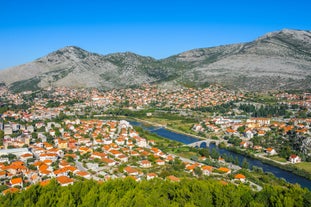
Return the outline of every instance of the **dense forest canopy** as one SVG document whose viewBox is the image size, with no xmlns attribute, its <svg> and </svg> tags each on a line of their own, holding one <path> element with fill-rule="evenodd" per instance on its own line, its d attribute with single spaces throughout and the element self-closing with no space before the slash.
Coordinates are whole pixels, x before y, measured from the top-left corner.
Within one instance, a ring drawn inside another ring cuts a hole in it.
<svg viewBox="0 0 311 207">
<path fill-rule="evenodd" d="M 311 206 L 311 192 L 296 185 L 290 185 L 286 187 L 274 186 L 265 186 L 264 189 L 258 192 L 251 190 L 248 186 L 244 185 L 224 184 L 217 180 L 182 179 L 180 182 L 173 182 L 156 179 L 145 181 L 137 182 L 130 178 L 125 179 L 116 179 L 101 183 L 91 180 L 82 181 L 66 187 L 60 187 L 54 179 L 47 186 L 43 187 L 39 185 L 32 186 L 27 190 L 20 193 L 8 194 L 5 196 L 0 196 L 0 206 L 25 206 L 29 207 L 34 206 L 62 206 L 120 206 L 124 207 L 129 206 L 159 206 L 163 207 L 176 206 L 218 206 L 227 207 L 250 206 L 298 206 Z"/>
</svg>

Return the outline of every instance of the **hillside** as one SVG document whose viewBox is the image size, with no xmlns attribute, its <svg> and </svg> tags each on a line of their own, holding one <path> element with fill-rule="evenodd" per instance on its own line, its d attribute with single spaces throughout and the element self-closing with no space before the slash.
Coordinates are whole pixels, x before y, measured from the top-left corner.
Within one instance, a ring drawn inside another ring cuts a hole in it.
<svg viewBox="0 0 311 207">
<path fill-rule="evenodd" d="M 208 82 L 218 82 L 236 88 L 251 90 L 294 89 L 310 88 L 311 60 L 311 33 L 306 31 L 282 30 L 282 31 L 270 33 L 259 38 L 255 41 L 243 44 L 196 50 L 183 53 L 176 57 L 177 60 L 190 62 L 195 65 L 193 69 L 183 75 L 191 82 L 201 83 Z"/>
<path fill-rule="evenodd" d="M 69 46 L 49 54 L 32 62 L 8 69 L 0 72 L 0 82 L 6 83 L 13 91 L 34 90 L 50 86 L 87 87 L 95 87 L 107 89 L 135 86 L 145 83 L 160 83 L 167 82 L 174 85 L 182 84 L 192 86 L 202 86 L 216 82 L 235 89 L 252 90 L 302 89 L 311 88 L 311 31 L 286 30 L 269 33 L 251 42 L 240 44 L 235 44 L 209 48 L 196 49 L 178 54 L 165 59 L 157 60 L 153 58 L 141 56 L 130 52 L 101 55 L 89 52 L 74 46 Z"/>
</svg>

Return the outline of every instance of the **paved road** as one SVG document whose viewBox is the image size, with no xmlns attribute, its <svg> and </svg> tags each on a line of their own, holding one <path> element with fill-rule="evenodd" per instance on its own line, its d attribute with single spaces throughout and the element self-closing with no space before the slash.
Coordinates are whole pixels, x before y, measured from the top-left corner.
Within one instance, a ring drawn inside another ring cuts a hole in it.
<svg viewBox="0 0 311 207">
<path fill-rule="evenodd" d="M 83 167 L 83 164 L 77 160 L 75 160 L 76 168 L 77 166 L 78 170 L 83 171 L 87 171 L 87 169 Z"/>
</svg>

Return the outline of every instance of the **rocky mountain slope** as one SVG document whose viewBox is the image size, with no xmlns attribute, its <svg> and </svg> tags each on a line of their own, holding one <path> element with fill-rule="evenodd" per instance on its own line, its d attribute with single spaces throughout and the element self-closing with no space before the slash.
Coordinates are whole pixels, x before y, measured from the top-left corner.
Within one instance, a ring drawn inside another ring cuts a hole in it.
<svg viewBox="0 0 311 207">
<path fill-rule="evenodd" d="M 105 56 L 89 52 L 77 47 L 70 46 L 51 53 L 30 63 L 0 71 L 0 81 L 10 86 L 12 90 L 18 91 L 25 90 L 33 90 L 50 86 L 87 87 L 97 87 L 106 89 L 126 87 L 148 83 L 162 83 L 167 82 L 174 85 L 181 84 L 192 86 L 203 86 L 207 84 L 217 82 L 236 89 L 255 90 L 298 89 L 311 88 L 311 31 L 283 30 L 267 34 L 251 42 L 208 48 L 196 49 L 178 54 L 165 59 L 158 60 L 128 52 L 111 54 Z"/>
</svg>

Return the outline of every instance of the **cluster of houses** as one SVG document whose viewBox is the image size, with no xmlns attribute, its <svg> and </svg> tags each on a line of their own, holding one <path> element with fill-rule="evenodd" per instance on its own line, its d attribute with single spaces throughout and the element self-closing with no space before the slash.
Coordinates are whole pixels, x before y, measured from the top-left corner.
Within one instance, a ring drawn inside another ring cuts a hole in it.
<svg viewBox="0 0 311 207">
<path fill-rule="evenodd" d="M 67 115 L 84 114 L 86 107 L 92 107 L 96 106 L 103 107 L 109 107 L 122 104 L 130 109 L 142 109 L 154 104 L 158 107 L 164 107 L 175 109 L 184 109 L 211 106 L 222 104 L 232 101 L 238 100 L 242 98 L 244 94 L 237 94 L 234 92 L 228 91 L 217 85 L 211 85 L 210 87 L 202 89 L 184 88 L 164 89 L 156 85 L 149 85 L 145 84 L 141 88 L 133 89 L 121 89 L 102 92 L 96 89 L 72 89 L 64 87 L 54 88 L 50 87 L 43 91 L 41 95 L 38 95 L 31 104 L 30 108 L 26 110 L 12 111 L 7 111 L 0 115 L 4 119 L 8 118 L 18 120 L 28 121 L 52 119 L 58 116 L 62 112 Z M 5 97 L 7 104 L 13 104 L 17 105 L 26 103 L 22 96 L 32 93 L 29 91 L 18 94 L 14 94 L 4 87 L 0 87 L 0 93 L 2 97 Z M 70 108 L 66 107 L 66 103 L 71 102 L 74 100 L 79 101 L 79 103 L 75 103 L 70 106 Z M 48 103 L 59 103 L 57 105 L 50 107 Z"/>
<path fill-rule="evenodd" d="M 103 92 L 96 89 L 81 89 L 77 90 L 64 87 L 48 88 L 43 92 L 48 94 L 49 98 L 45 96 L 36 97 L 33 105 L 31 106 L 29 114 L 16 113 L 12 112 L 5 113 L 4 116 L 34 120 L 39 120 L 52 118 L 57 116 L 60 111 L 67 113 L 63 104 L 76 99 L 80 100 L 83 103 L 77 104 L 77 110 L 83 110 L 87 106 L 92 107 L 96 106 L 103 107 L 103 106 L 108 107 L 116 105 L 124 104 L 130 109 L 142 109 L 147 107 L 151 104 L 154 104 L 158 107 L 165 107 L 175 109 L 182 109 L 212 106 L 221 104 L 236 100 L 238 100 L 243 97 L 243 94 L 237 94 L 234 92 L 228 91 L 217 85 L 212 85 L 207 88 L 202 89 L 186 88 L 164 89 L 156 85 L 150 85 L 146 84 L 141 87 L 134 89 L 120 89 Z M 8 102 L 16 104 L 16 105 L 24 103 L 23 96 L 26 93 L 32 93 L 30 91 L 19 94 L 14 94 L 4 87 L 0 87 L 0 91 L 7 100 Z M 45 106 L 51 101 L 60 103 L 59 107 L 50 108 Z"/>
<path fill-rule="evenodd" d="M 184 88 L 178 88 L 171 90 L 161 88 L 155 85 L 145 85 L 141 88 L 133 89 L 124 89 L 108 91 L 103 93 L 93 90 L 91 99 L 84 102 L 88 105 L 95 106 L 106 106 L 128 102 L 128 106 L 132 109 L 134 105 L 138 109 L 144 108 L 149 105 L 153 103 L 158 107 L 166 107 L 176 109 L 183 109 L 190 108 L 203 107 L 217 105 L 229 102 L 241 98 L 242 94 L 237 94 L 225 90 L 219 86 L 213 85 L 207 88 L 202 89 Z"/>
<path fill-rule="evenodd" d="M 119 121 L 83 120 L 75 119 L 77 120 L 64 120 L 64 124 L 49 123 L 45 125 L 46 131 L 53 136 L 53 141 L 49 143 L 44 136 L 35 139 L 30 136 L 29 140 L 23 143 L 28 145 L 25 147 L 8 148 L 0 150 L 0 178 L 3 185 L 9 186 L 3 193 L 19 191 L 20 189 L 24 189 L 33 184 L 47 185 L 53 177 L 62 186 L 70 185 L 76 181 L 77 176 L 87 179 L 104 180 L 128 176 L 138 181 L 145 179 L 149 180 L 159 176 L 159 170 L 170 162 L 174 160 L 175 156 L 165 153 L 156 147 L 156 143 L 152 140 L 147 140 L 139 135 L 128 122 L 123 120 Z M 203 175 L 209 175 L 216 172 L 225 174 L 232 173 L 229 168 L 222 167 L 218 169 L 196 162 L 185 162 L 185 171 L 193 174 L 196 167 L 200 168 Z M 180 179 L 172 175 L 164 178 L 173 181 L 179 181 Z M 58 138 L 53 132 L 53 128 L 61 132 Z M 235 179 L 245 180 L 243 177 Z M 202 157 L 201 160 L 207 159 Z"/>
<path fill-rule="evenodd" d="M 275 96 L 278 100 L 280 103 L 290 105 L 296 105 L 298 106 L 310 108 L 311 106 L 311 93 L 308 93 L 306 92 L 302 94 L 294 94 L 283 92 L 285 93 L 280 93 Z M 285 102 L 282 102 L 283 101 Z"/>
<path fill-rule="evenodd" d="M 286 135 L 288 132 L 294 130 L 297 134 L 301 134 L 307 136 L 311 136 L 310 129 L 311 123 L 311 119 L 295 119 L 280 121 L 271 121 L 271 118 L 250 118 L 245 120 L 224 118 L 225 117 L 215 117 L 194 125 L 192 128 L 193 131 L 198 132 L 214 132 L 220 135 L 229 137 L 233 136 L 238 137 L 242 139 L 240 146 L 242 148 L 253 148 L 256 152 L 260 152 L 264 151 L 267 155 L 272 156 L 277 154 L 276 150 L 271 146 L 265 147 L 257 145 L 253 145 L 252 140 L 255 136 L 259 137 L 263 137 L 267 136 L 267 133 L 272 130 L 272 128 L 276 129 L 282 136 Z M 298 155 L 292 155 L 287 159 L 292 163 L 296 163 L 301 161 Z M 291 157 L 297 157 L 294 159 Z"/>
</svg>

